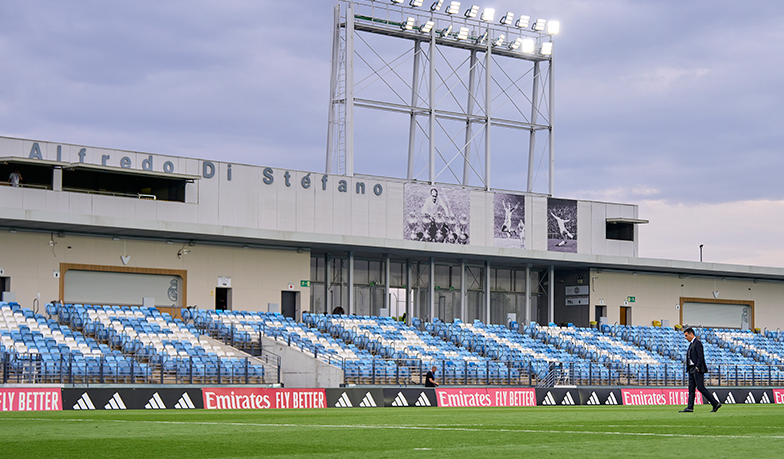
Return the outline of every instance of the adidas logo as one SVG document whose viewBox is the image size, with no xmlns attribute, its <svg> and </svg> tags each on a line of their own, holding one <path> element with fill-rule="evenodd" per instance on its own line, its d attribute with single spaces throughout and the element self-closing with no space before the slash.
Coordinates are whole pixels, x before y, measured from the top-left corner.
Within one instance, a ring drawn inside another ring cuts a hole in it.
<svg viewBox="0 0 784 459">
<path fill-rule="evenodd" d="M 174 408 L 177 409 L 195 409 L 195 407 L 192 401 L 187 392 L 185 392 L 175 405 Z"/>
<path fill-rule="evenodd" d="M 404 407 L 409 406 L 409 405 L 406 399 L 401 392 L 398 392 L 398 393 L 392 403 L 393 408 L 394 407 Z"/>
<path fill-rule="evenodd" d="M 724 404 L 736 404 L 736 400 L 733 393 L 730 391 L 724 402 Z M 714 398 L 715 396 L 718 401 L 718 398 L 714 392 Z"/>
<path fill-rule="evenodd" d="M 362 407 L 377 407 L 376 403 L 370 392 L 368 392 L 363 399 L 359 406 Z"/>
<path fill-rule="evenodd" d="M 561 403 L 563 405 L 575 405 L 574 399 L 573 398 L 571 394 L 571 392 L 567 392 L 564 398 Z"/>
<path fill-rule="evenodd" d="M 745 401 L 746 404 L 753 404 L 757 403 L 753 393 L 749 392 L 749 393 Z"/>
<path fill-rule="evenodd" d="M 597 394 L 595 393 L 597 392 L 592 392 L 587 402 L 587 405 L 597 405 L 601 404 Z"/>
<path fill-rule="evenodd" d="M 421 392 L 419 397 L 416 403 L 415 402 L 415 406 L 421 406 L 419 407 L 426 406 L 431 406 L 431 402 L 427 396 L 424 392 Z"/>
<path fill-rule="evenodd" d="M 338 401 L 336 402 L 335 407 L 353 407 L 353 405 L 350 400 L 346 392 L 343 392 Z"/>
<path fill-rule="evenodd" d="M 111 410 L 119 410 L 117 409 L 125 410 L 126 407 L 123 401 L 118 392 L 115 392 L 113 396 L 105 406 L 104 409 Z"/>
<path fill-rule="evenodd" d="M 549 391 L 548 391 L 542 403 L 544 405 L 555 405 L 557 404 L 551 392 Z"/>
<path fill-rule="evenodd" d="M 74 410 L 95 410 L 95 406 L 87 393 L 85 391 L 82 395 L 78 401 L 73 407 Z"/>
<path fill-rule="evenodd" d="M 613 392 L 611 392 L 605 403 L 605 405 L 618 405 L 618 402 L 616 397 Z"/>
<path fill-rule="evenodd" d="M 771 403 L 770 398 L 769 398 L 767 393 L 763 393 L 763 395 L 761 398 L 759 403 L 767 404 Z"/>
<path fill-rule="evenodd" d="M 165 405 L 161 399 L 158 392 L 155 392 L 152 397 L 145 406 L 145 409 L 166 409 Z"/>
</svg>

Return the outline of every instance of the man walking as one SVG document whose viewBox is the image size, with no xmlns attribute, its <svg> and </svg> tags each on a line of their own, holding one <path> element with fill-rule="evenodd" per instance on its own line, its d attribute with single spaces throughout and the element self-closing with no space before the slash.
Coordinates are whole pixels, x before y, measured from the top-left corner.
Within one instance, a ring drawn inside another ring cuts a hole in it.
<svg viewBox="0 0 784 459">
<path fill-rule="evenodd" d="M 425 386 L 428 387 L 435 387 L 439 386 L 435 379 L 435 374 L 437 370 L 437 369 L 436 365 L 432 366 L 431 370 L 427 372 L 425 379 L 426 379 Z"/>
<path fill-rule="evenodd" d="M 702 343 L 696 337 L 693 328 L 687 328 L 684 332 L 685 339 L 690 343 L 687 351 L 686 360 L 686 370 L 689 376 L 689 383 L 688 387 L 689 391 L 688 406 L 679 412 L 693 412 L 695 397 L 695 389 L 701 393 L 704 399 L 708 400 L 714 408 L 710 412 L 716 412 L 722 405 L 719 401 L 714 399 L 705 387 L 704 382 L 704 376 L 708 369 L 704 357 L 704 353 Z"/>
</svg>

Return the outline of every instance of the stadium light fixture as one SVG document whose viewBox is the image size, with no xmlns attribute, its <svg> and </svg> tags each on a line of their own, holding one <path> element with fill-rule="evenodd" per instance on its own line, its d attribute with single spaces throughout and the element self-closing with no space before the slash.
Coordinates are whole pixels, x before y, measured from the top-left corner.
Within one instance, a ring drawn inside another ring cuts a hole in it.
<svg viewBox="0 0 784 459">
<path fill-rule="evenodd" d="M 493 46 L 498 47 L 503 45 L 505 39 L 505 35 L 504 34 L 500 34 L 493 42 Z"/>
<path fill-rule="evenodd" d="M 457 37 L 458 40 L 466 40 L 468 37 L 470 29 L 467 27 L 461 27 L 459 30 Z"/>
<path fill-rule="evenodd" d="M 392 0 L 390 1 L 394 4 L 399 4 L 403 2 L 405 0 Z"/>
<path fill-rule="evenodd" d="M 430 33 L 431 30 L 435 24 L 433 20 L 427 20 L 422 26 L 421 24 L 420 31 L 421 33 L 426 34 Z"/>
<path fill-rule="evenodd" d="M 475 18 L 478 14 L 479 10 L 479 6 L 477 5 L 473 5 L 468 9 L 466 10 L 465 15 L 468 18 Z"/>
<path fill-rule="evenodd" d="M 440 34 L 443 37 L 447 37 L 451 32 L 453 27 L 451 24 L 446 27 L 446 28 L 442 30 Z"/>
<path fill-rule="evenodd" d="M 557 21 L 550 21 L 547 25 L 547 33 L 550 35 L 555 35 L 559 33 L 560 31 L 560 23 Z"/>
<path fill-rule="evenodd" d="M 415 19 L 412 17 L 408 17 L 405 22 L 400 26 L 404 30 L 412 30 L 415 23 Z"/>
<path fill-rule="evenodd" d="M 485 31 L 477 38 L 476 43 L 479 44 L 483 43 L 487 38 L 488 37 L 488 33 L 489 32 Z"/>
<path fill-rule="evenodd" d="M 519 28 L 528 28 L 530 24 L 530 16 L 525 15 L 521 15 L 518 19 L 515 25 Z"/>
<path fill-rule="evenodd" d="M 544 30 L 547 21 L 544 19 L 537 19 L 535 23 L 532 25 L 532 29 L 540 32 Z"/>
<path fill-rule="evenodd" d="M 519 49 L 522 44 L 523 40 L 521 37 L 519 37 L 509 44 L 509 49 L 514 50 L 515 50 Z"/>
<path fill-rule="evenodd" d="M 439 11 L 442 6 L 443 6 L 444 0 L 438 0 L 432 4 L 430 8 L 432 12 Z"/>
<path fill-rule="evenodd" d="M 492 8 L 485 8 L 481 16 L 481 20 L 487 22 L 491 22 L 494 20 L 495 14 L 495 10 Z"/>
<path fill-rule="evenodd" d="M 508 12 L 501 18 L 500 23 L 504 25 L 511 25 L 513 22 L 514 17 L 514 13 L 512 12 Z"/>
<path fill-rule="evenodd" d="M 535 42 L 533 39 L 527 38 L 522 41 L 521 50 L 522 53 L 530 54 L 534 53 L 535 49 Z"/>
<path fill-rule="evenodd" d="M 423 0 L 411 0 L 410 2 L 410 6 L 413 7 L 421 7 L 423 3 Z"/>
<path fill-rule="evenodd" d="M 447 6 L 446 12 L 447 14 L 454 15 L 459 13 L 460 7 L 461 2 L 456 1 L 452 1 L 448 7 Z"/>
<path fill-rule="evenodd" d="M 553 43 L 551 42 L 546 42 L 542 44 L 541 49 L 541 54 L 547 56 L 548 56 L 552 55 Z"/>
</svg>

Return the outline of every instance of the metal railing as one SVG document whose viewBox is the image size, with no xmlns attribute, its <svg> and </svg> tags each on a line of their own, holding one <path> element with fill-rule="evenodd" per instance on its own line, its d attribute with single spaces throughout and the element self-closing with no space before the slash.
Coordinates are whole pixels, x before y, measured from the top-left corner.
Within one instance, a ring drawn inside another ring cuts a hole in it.
<svg viewBox="0 0 784 459">
<path fill-rule="evenodd" d="M 253 358 L 216 358 L 214 362 L 204 362 L 196 357 L 171 357 L 158 354 L 150 355 L 137 354 L 119 359 L 110 358 L 105 355 L 98 357 L 84 357 L 72 354 L 51 354 L 4 352 L 0 355 L 0 380 L 3 384 L 16 383 L 67 384 L 105 384 L 110 383 L 147 384 L 280 384 L 280 357 L 269 355 Z M 254 364 L 253 360 L 259 360 L 262 362 Z"/>
</svg>

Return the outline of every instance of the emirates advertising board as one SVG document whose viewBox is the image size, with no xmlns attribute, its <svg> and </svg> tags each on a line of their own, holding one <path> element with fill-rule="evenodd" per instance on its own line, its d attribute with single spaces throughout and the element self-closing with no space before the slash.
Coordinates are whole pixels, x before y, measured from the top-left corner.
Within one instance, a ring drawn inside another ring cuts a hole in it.
<svg viewBox="0 0 784 459">
<path fill-rule="evenodd" d="M 61 389 L 49 387 L 36 387 L 34 388 L 0 388 L 0 411 L 62 411 L 62 404 Z"/>
<path fill-rule="evenodd" d="M 204 408 L 214 410 L 245 409 L 249 410 L 264 409 L 294 409 L 327 408 L 325 389 L 298 389 L 254 388 L 231 387 L 233 388 L 202 388 Z"/>
</svg>

